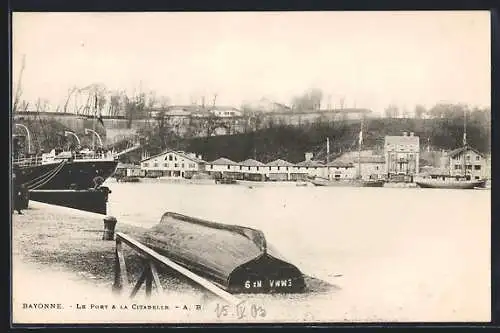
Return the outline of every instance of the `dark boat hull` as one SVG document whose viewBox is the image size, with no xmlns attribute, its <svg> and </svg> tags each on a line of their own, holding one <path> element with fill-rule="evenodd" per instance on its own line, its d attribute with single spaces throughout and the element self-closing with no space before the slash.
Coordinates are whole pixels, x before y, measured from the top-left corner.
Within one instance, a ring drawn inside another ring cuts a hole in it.
<svg viewBox="0 0 500 333">
<path fill-rule="evenodd" d="M 57 173 L 45 183 L 36 189 L 47 190 L 87 189 L 96 187 L 95 181 L 97 177 L 101 177 L 103 181 L 110 177 L 115 171 L 118 163 L 117 161 L 97 160 L 79 160 L 75 161 L 67 161 Z M 34 166 L 19 167 L 16 173 L 20 178 L 21 183 L 26 184 L 49 173 L 59 166 L 53 163 Z"/>
<path fill-rule="evenodd" d="M 282 256 L 267 243 L 262 232 L 249 228 L 233 225 L 227 225 L 203 220 L 174 213 L 166 213 L 159 224 L 137 237 L 141 242 L 179 264 L 204 277 L 231 293 L 287 293 L 302 292 L 305 288 L 305 283 L 303 275 L 298 268 L 284 260 Z"/>
</svg>

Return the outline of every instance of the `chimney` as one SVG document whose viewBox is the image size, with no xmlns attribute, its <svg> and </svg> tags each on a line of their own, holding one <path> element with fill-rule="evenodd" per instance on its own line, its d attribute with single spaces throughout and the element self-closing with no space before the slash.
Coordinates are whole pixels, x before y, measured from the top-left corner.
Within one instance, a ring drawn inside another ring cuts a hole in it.
<svg viewBox="0 0 500 333">
<path fill-rule="evenodd" d="M 413 137 L 414 136 L 414 132 L 410 132 L 410 136 Z"/>
<path fill-rule="evenodd" d="M 313 156 L 313 153 L 309 152 L 306 152 L 305 155 L 305 161 L 309 161 L 312 160 Z"/>
<path fill-rule="evenodd" d="M 202 155 L 200 154 L 196 156 L 198 157 L 197 158 L 201 160 L 202 160 Z"/>
<path fill-rule="evenodd" d="M 405 130 L 403 133 L 403 136 L 407 136 L 407 132 Z"/>
</svg>

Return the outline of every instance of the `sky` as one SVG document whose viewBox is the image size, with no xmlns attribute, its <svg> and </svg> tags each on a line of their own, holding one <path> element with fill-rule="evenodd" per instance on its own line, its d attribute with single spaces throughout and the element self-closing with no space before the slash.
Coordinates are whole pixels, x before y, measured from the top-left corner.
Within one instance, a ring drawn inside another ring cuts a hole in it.
<svg viewBox="0 0 500 333">
<path fill-rule="evenodd" d="M 324 96 L 323 105 L 338 106 L 341 98 L 345 99 L 344 106 L 369 108 L 380 114 L 390 103 L 412 111 L 416 103 L 429 107 L 439 102 L 464 103 L 476 106 L 489 106 L 491 97 L 490 60 L 490 20 L 488 11 L 456 11 L 444 12 L 431 11 L 427 12 L 275 12 L 147 13 L 13 13 L 12 28 L 12 71 L 14 90 L 18 81 L 23 54 L 26 60 L 22 78 L 22 99 L 33 101 L 40 97 L 49 100 L 52 106 L 62 104 L 69 88 L 101 83 L 109 89 L 152 91 L 159 95 L 168 96 L 173 104 L 188 104 L 193 98 L 211 100 L 217 93 L 217 104 L 239 107 L 245 102 L 254 102 L 263 97 L 289 105 L 293 97 L 313 88 L 322 89 Z"/>
</svg>

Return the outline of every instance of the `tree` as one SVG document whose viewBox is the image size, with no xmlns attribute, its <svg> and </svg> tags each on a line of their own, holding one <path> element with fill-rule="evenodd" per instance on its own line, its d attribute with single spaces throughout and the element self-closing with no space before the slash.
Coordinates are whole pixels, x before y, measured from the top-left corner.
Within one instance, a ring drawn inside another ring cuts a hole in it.
<svg viewBox="0 0 500 333">
<path fill-rule="evenodd" d="M 292 98 L 292 109 L 297 111 L 314 110 L 319 110 L 321 107 L 321 103 L 323 98 L 323 94 L 322 90 L 318 89 L 312 89 L 307 92 L 301 95 Z"/>
<path fill-rule="evenodd" d="M 417 105 L 416 105 L 414 113 L 415 117 L 415 118 L 420 119 L 427 113 L 427 111 L 424 106 L 423 106 L 419 104 Z"/>
<path fill-rule="evenodd" d="M 386 118 L 395 118 L 399 117 L 399 109 L 396 105 L 392 104 L 386 108 L 384 112 Z"/>
</svg>

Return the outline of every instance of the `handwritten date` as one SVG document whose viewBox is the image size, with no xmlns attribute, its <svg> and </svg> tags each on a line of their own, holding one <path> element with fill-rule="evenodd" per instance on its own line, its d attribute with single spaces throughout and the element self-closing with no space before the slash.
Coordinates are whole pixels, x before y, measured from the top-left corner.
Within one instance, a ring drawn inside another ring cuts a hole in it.
<svg viewBox="0 0 500 333">
<path fill-rule="evenodd" d="M 254 304 L 248 305 L 245 300 L 244 300 L 233 307 L 229 305 L 217 303 L 215 311 L 218 318 L 229 317 L 235 316 L 237 319 L 252 318 L 257 318 L 261 317 L 262 318 L 266 316 L 266 310 L 261 306 Z"/>
</svg>

